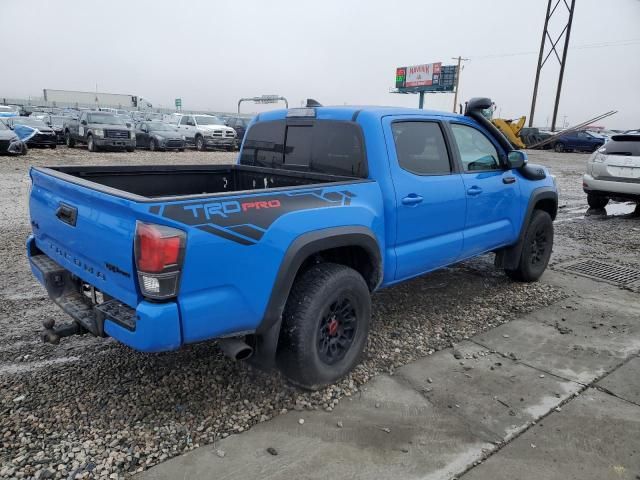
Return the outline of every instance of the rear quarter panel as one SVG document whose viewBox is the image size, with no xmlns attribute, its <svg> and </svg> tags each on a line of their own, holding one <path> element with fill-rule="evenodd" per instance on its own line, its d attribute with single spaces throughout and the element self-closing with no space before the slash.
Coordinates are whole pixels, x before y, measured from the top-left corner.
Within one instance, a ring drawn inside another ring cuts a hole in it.
<svg viewBox="0 0 640 480">
<path fill-rule="evenodd" d="M 353 183 L 269 191 L 263 193 L 238 195 L 148 205 L 144 216 L 155 217 L 157 222 L 188 230 L 184 265 L 178 301 L 181 313 L 184 343 L 190 343 L 211 338 L 250 332 L 256 329 L 263 317 L 281 263 L 288 248 L 298 236 L 311 232 L 339 226 L 361 226 L 370 229 L 377 238 L 382 252 L 384 247 L 383 201 L 378 184 L 372 180 Z"/>
</svg>

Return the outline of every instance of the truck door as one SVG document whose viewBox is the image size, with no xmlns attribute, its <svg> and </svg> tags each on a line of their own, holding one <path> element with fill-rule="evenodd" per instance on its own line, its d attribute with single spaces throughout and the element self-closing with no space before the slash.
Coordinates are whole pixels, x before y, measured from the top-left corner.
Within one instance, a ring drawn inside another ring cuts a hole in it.
<svg viewBox="0 0 640 480">
<path fill-rule="evenodd" d="M 464 233 L 463 257 L 467 258 L 514 242 L 518 236 L 516 226 L 520 224 L 521 209 L 519 184 L 516 176 L 501 163 L 498 148 L 485 133 L 470 125 L 452 122 L 450 125 L 460 160 L 467 201 L 466 218 Z"/>
<path fill-rule="evenodd" d="M 463 181 L 452 160 L 443 130 L 443 125 L 438 121 L 417 119 L 413 117 L 387 117 L 383 121 L 392 178 L 395 189 L 397 216 L 395 252 L 397 259 L 396 280 L 412 277 L 456 261 L 462 250 L 466 203 Z"/>
</svg>

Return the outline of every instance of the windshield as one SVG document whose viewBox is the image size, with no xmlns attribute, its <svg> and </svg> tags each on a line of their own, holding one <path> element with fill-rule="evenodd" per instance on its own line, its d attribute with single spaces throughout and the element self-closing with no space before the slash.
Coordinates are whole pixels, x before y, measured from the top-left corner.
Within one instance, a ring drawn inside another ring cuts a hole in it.
<svg viewBox="0 0 640 480">
<path fill-rule="evenodd" d="M 88 123 L 102 124 L 125 125 L 124 119 L 118 117 L 111 114 L 107 114 L 93 113 L 88 116 Z"/>
<path fill-rule="evenodd" d="M 19 124 L 28 126 L 33 127 L 46 127 L 46 125 L 42 120 L 35 118 L 25 117 L 27 118 L 16 118 L 14 121 L 15 124 Z"/>
<path fill-rule="evenodd" d="M 213 116 L 199 116 L 197 115 L 193 118 L 195 118 L 198 125 L 224 125 L 223 121 L 217 117 Z"/>
<path fill-rule="evenodd" d="M 51 119 L 51 124 L 53 125 L 62 126 L 64 123 L 69 117 L 59 116 L 52 116 Z"/>
<path fill-rule="evenodd" d="M 163 123 L 157 122 L 153 122 L 155 123 L 148 123 L 149 129 L 151 131 L 176 131 L 176 128 L 170 125 Z"/>
</svg>

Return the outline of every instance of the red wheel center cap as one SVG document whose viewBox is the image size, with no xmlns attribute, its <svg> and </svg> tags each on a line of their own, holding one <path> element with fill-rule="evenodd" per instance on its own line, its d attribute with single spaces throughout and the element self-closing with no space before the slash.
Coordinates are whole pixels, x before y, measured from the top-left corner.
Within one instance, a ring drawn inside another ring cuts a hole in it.
<svg viewBox="0 0 640 480">
<path fill-rule="evenodd" d="M 339 324 L 338 320 L 334 317 L 329 322 L 327 326 L 328 330 L 328 334 L 331 336 L 335 336 L 337 333 Z"/>
</svg>

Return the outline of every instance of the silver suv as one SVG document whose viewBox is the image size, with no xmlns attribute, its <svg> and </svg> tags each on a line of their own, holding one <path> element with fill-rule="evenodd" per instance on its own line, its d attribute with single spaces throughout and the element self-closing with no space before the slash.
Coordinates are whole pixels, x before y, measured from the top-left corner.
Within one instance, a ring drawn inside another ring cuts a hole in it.
<svg viewBox="0 0 640 480">
<path fill-rule="evenodd" d="M 640 134 L 632 133 L 613 135 L 610 140 L 590 156 L 587 165 L 587 170 L 583 177 L 583 189 L 587 196 L 588 203 L 591 208 L 604 208 L 610 199 L 626 201 L 630 200 L 640 204 Z"/>
<path fill-rule="evenodd" d="M 188 144 L 195 145 L 196 149 L 200 151 L 205 150 L 210 147 L 224 148 L 228 150 L 233 150 L 236 142 L 236 133 L 234 129 L 226 126 L 222 120 L 215 116 L 211 115 L 201 115 L 184 115 L 180 117 L 177 124 L 180 132 L 185 138 Z"/>
</svg>

